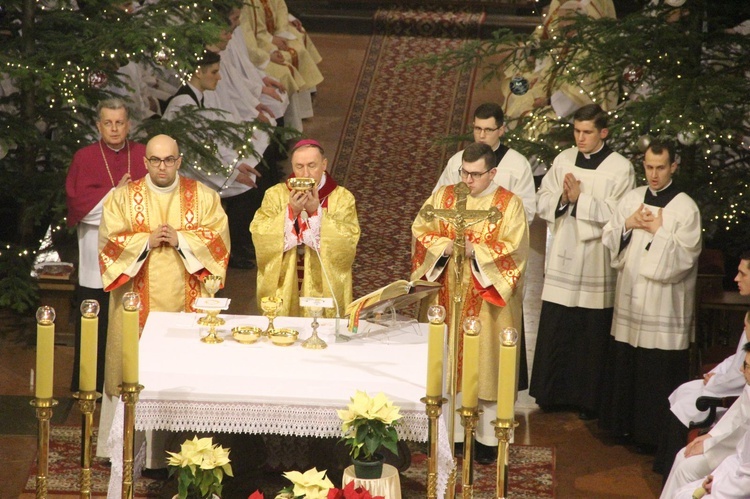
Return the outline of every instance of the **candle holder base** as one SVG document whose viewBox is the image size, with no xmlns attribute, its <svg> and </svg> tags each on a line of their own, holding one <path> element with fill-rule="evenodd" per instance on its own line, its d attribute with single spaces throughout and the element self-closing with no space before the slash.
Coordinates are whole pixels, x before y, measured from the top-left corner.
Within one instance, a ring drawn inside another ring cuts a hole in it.
<svg viewBox="0 0 750 499">
<path fill-rule="evenodd" d="M 462 478 L 461 489 L 463 499 L 471 499 L 473 495 L 474 448 L 475 439 L 479 416 L 484 412 L 475 407 L 462 407 L 458 410 L 464 430 L 464 457 L 462 463 Z"/>
<path fill-rule="evenodd" d="M 513 440 L 514 430 L 519 424 L 513 419 L 496 419 L 491 422 L 495 428 L 495 435 L 498 440 L 497 471 L 496 488 L 496 498 L 503 499 L 507 497 L 508 479 L 508 453 L 510 441 Z"/>
<path fill-rule="evenodd" d="M 429 419 L 428 432 L 428 440 L 429 444 L 428 455 L 427 478 L 427 495 L 428 499 L 433 499 L 437 498 L 437 478 L 438 434 L 438 421 L 442 413 L 442 405 L 449 401 L 441 396 L 425 396 L 419 400 L 426 405 L 426 413 Z"/>
<path fill-rule="evenodd" d="M 73 393 L 73 398 L 77 398 L 82 417 L 82 441 L 81 450 L 80 497 L 83 499 L 90 499 L 92 495 L 92 477 L 91 470 L 92 448 L 93 424 L 93 416 L 96 406 L 96 401 L 101 397 L 101 393 L 93 391 L 81 391 Z"/>
<path fill-rule="evenodd" d="M 36 497 L 47 498 L 48 480 L 49 446 L 50 421 L 53 414 L 53 408 L 58 405 L 58 401 L 52 398 L 35 398 L 30 401 L 30 405 L 35 407 L 38 424 L 36 492 Z"/>
<path fill-rule="evenodd" d="M 124 406 L 123 448 L 122 499 L 132 499 L 134 496 L 134 449 L 135 417 L 135 407 L 140 393 L 144 387 L 136 382 L 132 383 L 123 382 L 120 386 L 120 393 Z"/>
</svg>

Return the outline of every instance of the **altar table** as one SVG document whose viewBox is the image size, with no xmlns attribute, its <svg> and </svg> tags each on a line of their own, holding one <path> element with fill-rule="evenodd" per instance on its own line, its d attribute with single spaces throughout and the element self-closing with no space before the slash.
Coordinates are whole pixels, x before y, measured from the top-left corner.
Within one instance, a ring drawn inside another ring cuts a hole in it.
<svg viewBox="0 0 750 499">
<path fill-rule="evenodd" d="M 253 344 L 240 344 L 231 337 L 232 327 L 249 325 L 266 328 L 269 320 L 265 317 L 221 315 L 227 323 L 218 330 L 225 341 L 219 344 L 207 344 L 199 341 L 208 329 L 197 325 L 197 320 L 202 314 L 150 312 L 141 337 L 139 381 L 144 387 L 136 407 L 136 430 L 152 430 L 247 433 L 341 438 L 340 422 L 336 410 L 345 408 L 356 391 L 365 391 L 372 396 L 381 391 L 400 408 L 403 416 L 398 431 L 400 439 L 424 442 L 428 440 L 428 420 L 424 404 L 420 402 L 426 391 L 427 325 L 414 323 L 393 331 L 364 335 L 346 342 L 335 342 L 335 319 L 319 319 L 318 335 L 328 343 L 328 349 L 310 350 L 299 346 L 312 332 L 310 318 L 277 317 L 274 321 L 275 328 L 294 328 L 300 333 L 298 342 L 289 347 L 275 346 L 265 337 Z M 120 402 L 109 439 L 112 450 L 112 471 L 109 497 L 117 497 L 121 481 L 123 410 Z M 442 498 L 453 463 L 445 422 L 441 419 L 439 426 L 439 466 L 438 489 Z M 340 328 L 345 331 L 346 321 L 341 319 Z"/>
</svg>

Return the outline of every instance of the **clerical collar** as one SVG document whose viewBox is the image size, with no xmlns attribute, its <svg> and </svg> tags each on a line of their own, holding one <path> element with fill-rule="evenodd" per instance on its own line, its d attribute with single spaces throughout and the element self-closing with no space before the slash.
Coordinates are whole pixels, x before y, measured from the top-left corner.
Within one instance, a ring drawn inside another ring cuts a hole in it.
<svg viewBox="0 0 750 499">
<path fill-rule="evenodd" d="M 658 191 L 653 191 L 650 187 L 646 189 L 644 200 L 644 204 L 661 208 L 663 208 L 675 197 L 681 192 L 679 188 L 670 179 L 670 183 L 662 189 Z"/>
<path fill-rule="evenodd" d="M 117 149 L 113 148 L 102 139 L 101 142 L 108 148 L 112 151 L 116 153 L 118 153 L 126 147 L 128 142 L 127 139 L 125 141 L 121 147 Z"/>
<path fill-rule="evenodd" d="M 598 154 L 605 146 L 605 144 L 603 141 L 601 145 L 596 151 L 586 154 L 588 153 L 580 153 L 587 159 L 591 159 L 591 156 Z"/>
<path fill-rule="evenodd" d="M 596 170 L 613 151 L 604 142 L 601 147 L 595 152 L 588 154 L 584 154 L 579 150 L 576 157 L 575 165 L 583 169 Z"/>
<path fill-rule="evenodd" d="M 321 178 L 320 182 L 317 187 L 318 191 L 322 190 L 322 189 L 326 182 L 327 176 L 328 175 L 324 172 Z"/>
<path fill-rule="evenodd" d="M 165 187 L 161 187 L 154 184 L 151 179 L 149 175 L 146 175 L 145 179 L 147 184 L 150 189 L 158 193 L 165 194 L 173 192 L 179 184 L 180 177 L 177 175 L 174 182 L 170 185 Z"/>
</svg>

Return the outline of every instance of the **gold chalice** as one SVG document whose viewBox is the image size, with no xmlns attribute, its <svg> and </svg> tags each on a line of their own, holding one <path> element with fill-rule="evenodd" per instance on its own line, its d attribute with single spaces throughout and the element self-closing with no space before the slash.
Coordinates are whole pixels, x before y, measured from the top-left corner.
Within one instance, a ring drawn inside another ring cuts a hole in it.
<svg viewBox="0 0 750 499">
<path fill-rule="evenodd" d="M 294 177 L 287 180 L 287 185 L 293 190 L 302 192 L 311 190 L 315 185 L 315 181 L 313 178 L 303 177 Z"/>
<path fill-rule="evenodd" d="M 264 314 L 269 320 L 269 324 L 267 328 L 264 332 L 264 336 L 269 336 L 275 329 L 273 321 L 283 303 L 283 299 L 279 297 L 261 297 L 261 309 L 263 310 Z"/>
<path fill-rule="evenodd" d="M 312 306 L 308 308 L 313 318 L 312 327 L 312 335 L 300 345 L 303 347 L 310 349 L 324 349 L 328 346 L 326 342 L 318 336 L 317 331 L 319 324 L 317 319 L 322 315 L 323 308 L 319 306 Z"/>
<path fill-rule="evenodd" d="M 203 278 L 203 283 L 206 290 L 210 295 L 211 299 L 221 289 L 222 281 L 221 276 L 215 275 L 208 275 Z M 200 325 L 209 326 L 213 325 L 216 326 L 225 324 L 225 320 L 217 316 L 221 310 L 216 310 L 204 310 L 207 314 L 206 316 L 199 318 L 197 322 Z"/>
</svg>

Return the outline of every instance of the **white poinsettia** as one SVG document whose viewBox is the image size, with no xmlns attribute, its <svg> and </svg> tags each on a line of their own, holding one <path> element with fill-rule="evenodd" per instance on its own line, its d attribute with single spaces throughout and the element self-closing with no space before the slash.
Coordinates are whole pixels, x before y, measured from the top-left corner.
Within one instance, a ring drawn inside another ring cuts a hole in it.
<svg viewBox="0 0 750 499">
<path fill-rule="evenodd" d="M 209 497 L 213 494 L 221 495 L 223 475 L 233 476 L 229 456 L 229 450 L 217 444 L 213 444 L 212 437 L 200 438 L 196 436 L 191 440 L 186 440 L 181 446 L 179 454 L 167 451 L 169 455 L 167 463 L 170 468 L 170 474 L 178 473 L 178 498 L 184 499 L 190 494 L 196 494 L 200 497 Z"/>
<path fill-rule="evenodd" d="M 303 473 L 296 471 L 288 471 L 282 475 L 293 483 L 292 497 L 298 497 L 302 496 L 308 499 L 327 499 L 328 490 L 333 489 L 333 484 L 326 476 L 326 470 L 318 471 L 315 467 Z"/>
<path fill-rule="evenodd" d="M 370 397 L 366 392 L 356 391 L 355 395 L 350 398 L 351 402 L 346 409 L 336 411 L 342 422 L 343 439 L 350 448 L 350 455 L 357 460 L 361 454 L 365 460 L 372 460 L 375 452 L 382 446 L 397 454 L 397 447 L 398 435 L 394 427 L 400 418 L 399 407 L 395 406 L 383 393 L 379 393 L 374 397 Z"/>
</svg>

